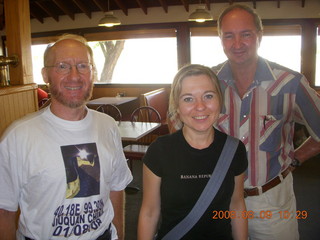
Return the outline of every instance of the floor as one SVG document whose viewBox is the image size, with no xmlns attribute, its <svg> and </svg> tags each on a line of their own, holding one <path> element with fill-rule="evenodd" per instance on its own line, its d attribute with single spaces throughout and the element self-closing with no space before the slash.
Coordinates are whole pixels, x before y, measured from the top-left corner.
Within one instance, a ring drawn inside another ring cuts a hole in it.
<svg viewBox="0 0 320 240">
<path fill-rule="evenodd" d="M 305 218 L 298 221 L 299 223 L 300 240 L 320 240 L 320 166 L 320 155 L 318 157 L 311 159 L 300 167 L 294 171 L 294 186 L 297 202 L 297 210 L 304 214 L 306 211 L 308 215 Z M 136 240 L 137 226 L 137 222 L 140 205 L 141 204 L 142 190 L 137 193 L 126 193 L 126 236 L 125 240 Z M 141 188 L 141 161 L 135 161 L 133 170 L 134 180 L 130 185 Z M 306 215 L 301 215 L 302 217 Z"/>
</svg>

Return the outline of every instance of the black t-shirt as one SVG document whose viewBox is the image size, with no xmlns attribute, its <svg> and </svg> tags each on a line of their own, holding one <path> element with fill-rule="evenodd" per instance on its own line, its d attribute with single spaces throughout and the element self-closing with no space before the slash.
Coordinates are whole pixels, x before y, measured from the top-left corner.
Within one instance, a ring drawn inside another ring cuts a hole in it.
<svg viewBox="0 0 320 240">
<path fill-rule="evenodd" d="M 143 160 L 146 166 L 155 174 L 161 178 L 161 215 L 162 217 L 157 239 L 161 239 L 164 235 L 176 225 L 189 213 L 201 194 L 207 183 L 215 167 L 227 137 L 227 135 L 215 129 L 215 134 L 213 143 L 207 148 L 200 150 L 191 147 L 186 141 L 181 130 L 169 135 L 158 137 L 156 141 L 151 144 Z M 244 172 L 247 167 L 246 149 L 243 143 L 240 141 L 238 147 L 226 176 L 216 196 L 204 214 L 198 222 L 182 239 L 187 240 L 216 239 L 227 240 L 232 238 L 230 219 L 223 218 L 218 220 L 212 219 L 213 215 L 213 211 L 228 211 L 234 187 L 234 177 Z"/>
</svg>

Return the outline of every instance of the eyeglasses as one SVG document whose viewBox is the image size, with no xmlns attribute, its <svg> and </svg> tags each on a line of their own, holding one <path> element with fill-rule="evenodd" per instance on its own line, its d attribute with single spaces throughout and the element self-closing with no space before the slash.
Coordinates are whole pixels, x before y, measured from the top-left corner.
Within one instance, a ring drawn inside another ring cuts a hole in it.
<svg viewBox="0 0 320 240">
<path fill-rule="evenodd" d="M 44 66 L 47 67 L 52 67 L 55 69 L 56 73 L 62 74 L 66 74 L 70 73 L 72 66 L 76 66 L 77 71 L 81 74 L 85 74 L 90 72 L 91 71 L 93 66 L 92 65 L 91 63 L 79 63 L 75 65 L 68 64 L 68 63 L 61 62 L 51 66 Z"/>
</svg>

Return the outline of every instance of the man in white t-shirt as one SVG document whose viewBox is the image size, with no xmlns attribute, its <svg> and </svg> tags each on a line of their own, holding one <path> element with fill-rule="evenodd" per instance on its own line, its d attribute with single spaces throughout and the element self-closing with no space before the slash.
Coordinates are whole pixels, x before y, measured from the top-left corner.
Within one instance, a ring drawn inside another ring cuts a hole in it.
<svg viewBox="0 0 320 240">
<path fill-rule="evenodd" d="M 115 121 L 107 115 L 87 108 L 85 103 L 90 99 L 96 72 L 92 51 L 83 37 L 71 34 L 62 36 L 55 44 L 48 46 L 44 56 L 44 66 L 42 73 L 44 80 L 49 86 L 51 97 L 51 105 L 35 113 L 29 115 L 13 123 L 0 139 L 0 239 L 35 239 L 39 240 L 54 239 L 82 239 L 86 240 L 99 239 L 124 239 L 124 189 L 132 181 L 132 176 L 126 162 L 122 149 L 121 139 Z M 15 224 L 20 209 L 18 230 Z"/>
</svg>

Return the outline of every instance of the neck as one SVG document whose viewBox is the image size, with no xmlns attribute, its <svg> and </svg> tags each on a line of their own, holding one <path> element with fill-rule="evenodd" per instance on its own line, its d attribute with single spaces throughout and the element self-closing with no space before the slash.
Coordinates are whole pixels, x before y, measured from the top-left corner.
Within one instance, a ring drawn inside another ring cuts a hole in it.
<svg viewBox="0 0 320 240">
<path fill-rule="evenodd" d="M 77 108 L 72 108 L 65 106 L 62 104 L 52 99 L 52 101 L 50 107 L 52 113 L 58 117 L 65 120 L 72 121 L 77 121 L 81 120 L 86 117 L 87 111 L 85 105 L 83 105 Z"/>
<path fill-rule="evenodd" d="M 244 94 L 245 94 L 252 83 L 253 82 L 257 67 L 257 61 L 254 62 L 249 64 L 244 64 L 240 65 L 231 63 L 231 67 L 234 80 L 235 80 L 235 84 L 238 91 L 240 97 L 242 98 Z"/>
<path fill-rule="evenodd" d="M 187 128 L 183 127 L 182 130 L 184 136 L 189 145 L 196 149 L 202 149 L 206 148 L 213 142 L 214 138 L 214 130 L 213 126 L 209 131 L 199 133 Z"/>
</svg>

